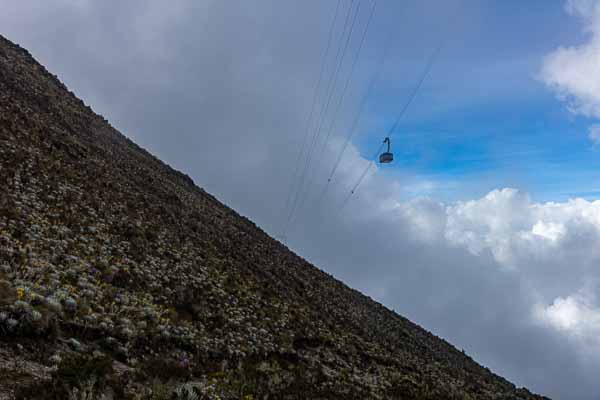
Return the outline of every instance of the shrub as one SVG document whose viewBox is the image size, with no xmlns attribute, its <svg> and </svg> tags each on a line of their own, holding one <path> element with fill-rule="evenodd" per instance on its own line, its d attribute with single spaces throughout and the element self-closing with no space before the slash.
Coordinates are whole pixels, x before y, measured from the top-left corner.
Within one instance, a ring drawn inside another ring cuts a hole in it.
<svg viewBox="0 0 600 400">
<path fill-rule="evenodd" d="M 145 379 L 144 378 L 158 379 L 162 381 L 180 380 L 179 381 L 190 379 L 191 375 L 191 370 L 190 366 L 175 360 L 166 359 L 158 357 L 153 357 L 146 360 L 140 368 L 139 370 L 144 375 L 139 378 Z"/>
<path fill-rule="evenodd" d="M 92 357 L 85 355 L 70 355 L 60 363 L 57 370 L 52 373 L 51 381 L 39 383 L 19 389 L 16 394 L 16 400 L 54 400 L 75 399 L 98 400 L 105 398 L 104 394 L 114 389 L 117 394 L 121 386 L 111 380 L 113 374 L 112 361 L 109 357 Z"/>
</svg>

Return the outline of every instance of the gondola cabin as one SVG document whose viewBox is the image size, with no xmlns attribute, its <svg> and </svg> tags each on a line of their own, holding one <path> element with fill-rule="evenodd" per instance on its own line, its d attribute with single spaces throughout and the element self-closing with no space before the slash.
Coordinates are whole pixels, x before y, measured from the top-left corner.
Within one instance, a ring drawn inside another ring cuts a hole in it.
<svg viewBox="0 0 600 400">
<path fill-rule="evenodd" d="M 393 153 L 389 152 L 385 152 L 381 154 L 379 159 L 380 161 L 380 163 L 391 163 L 393 160 Z"/>
<path fill-rule="evenodd" d="M 383 153 L 381 153 L 379 159 L 380 163 L 391 163 L 393 160 L 393 154 L 391 151 L 390 146 L 391 148 L 391 143 L 389 137 L 386 137 L 383 143 L 387 143 L 387 151 Z"/>
</svg>

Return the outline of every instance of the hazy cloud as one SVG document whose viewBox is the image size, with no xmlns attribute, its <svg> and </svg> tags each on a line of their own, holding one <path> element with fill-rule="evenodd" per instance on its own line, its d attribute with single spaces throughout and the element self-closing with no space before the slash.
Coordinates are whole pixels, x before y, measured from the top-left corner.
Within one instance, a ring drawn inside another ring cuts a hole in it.
<svg viewBox="0 0 600 400">
<path fill-rule="evenodd" d="M 596 145 L 600 144 L 600 124 L 595 124 L 589 127 L 588 138 Z"/>
</svg>

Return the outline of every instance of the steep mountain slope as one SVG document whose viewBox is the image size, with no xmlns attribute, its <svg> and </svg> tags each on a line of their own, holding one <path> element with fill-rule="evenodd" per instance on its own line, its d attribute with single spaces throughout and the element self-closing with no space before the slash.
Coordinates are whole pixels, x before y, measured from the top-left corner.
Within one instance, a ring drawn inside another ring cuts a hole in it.
<svg viewBox="0 0 600 400">
<path fill-rule="evenodd" d="M 89 373 L 86 378 L 96 374 L 95 390 L 111 392 L 115 398 L 140 395 L 159 399 L 157 385 L 193 380 L 202 398 L 306 399 L 541 399 L 497 376 L 439 338 L 320 271 L 198 187 L 185 174 L 175 171 L 124 137 L 76 97 L 23 49 L 0 36 L 0 359 L 0 398 L 18 386 L 53 379 L 45 396 L 86 383 L 72 379 L 60 390 L 67 360 L 79 371 L 91 371 L 89 364 L 107 357 L 118 361 Z M 154 395 L 147 389 L 154 380 Z"/>
</svg>

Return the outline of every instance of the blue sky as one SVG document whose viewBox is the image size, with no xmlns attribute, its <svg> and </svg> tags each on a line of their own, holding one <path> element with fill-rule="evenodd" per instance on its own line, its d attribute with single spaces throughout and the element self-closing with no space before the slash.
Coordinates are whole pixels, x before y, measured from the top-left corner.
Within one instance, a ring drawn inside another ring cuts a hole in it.
<svg viewBox="0 0 600 400">
<path fill-rule="evenodd" d="M 572 197 L 596 198 L 600 192 L 600 180 L 596 172 L 600 164 L 597 151 L 587 137 L 590 119 L 572 114 L 538 76 L 544 55 L 560 46 L 578 44 L 586 39 L 578 18 L 566 15 L 563 1 L 513 1 L 489 2 L 464 2 L 460 4 L 479 18 L 464 18 L 455 26 L 423 24 L 428 31 L 423 38 L 416 38 L 413 46 L 407 46 L 401 26 L 377 89 L 369 102 L 368 111 L 362 121 L 356 141 L 364 157 L 370 157 L 394 119 L 398 109 L 404 101 L 440 35 L 448 36 L 443 49 L 423 87 L 393 137 L 397 163 L 385 172 L 393 175 L 393 169 L 410 171 L 424 179 L 439 183 L 439 188 L 430 188 L 431 193 L 418 193 L 454 200 L 483 195 L 493 188 L 509 186 L 528 191 L 534 199 L 541 201 L 562 201 Z M 414 36 L 419 30 L 410 25 L 404 30 Z M 410 63 L 402 62 L 402 58 L 410 58 Z"/>
</svg>

